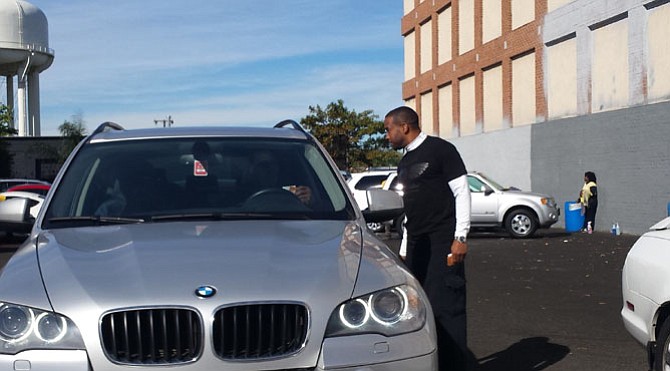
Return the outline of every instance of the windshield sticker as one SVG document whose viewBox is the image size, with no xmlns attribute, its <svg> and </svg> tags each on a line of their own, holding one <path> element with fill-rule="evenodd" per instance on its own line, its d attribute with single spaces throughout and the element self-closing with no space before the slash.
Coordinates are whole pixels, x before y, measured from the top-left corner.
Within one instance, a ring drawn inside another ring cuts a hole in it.
<svg viewBox="0 0 670 371">
<path fill-rule="evenodd" d="M 193 172 L 194 176 L 208 176 L 208 173 L 205 167 L 200 161 L 196 160 L 194 160 L 194 168 Z"/>
</svg>

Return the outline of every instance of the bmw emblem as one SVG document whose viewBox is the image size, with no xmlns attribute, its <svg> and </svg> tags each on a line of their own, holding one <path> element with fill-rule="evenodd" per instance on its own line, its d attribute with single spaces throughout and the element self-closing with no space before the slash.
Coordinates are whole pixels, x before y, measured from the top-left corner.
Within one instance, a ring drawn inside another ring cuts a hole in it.
<svg viewBox="0 0 670 371">
<path fill-rule="evenodd" d="M 198 287 L 195 291 L 196 296 L 200 297 L 201 298 L 208 298 L 214 296 L 216 293 L 216 289 L 215 287 L 206 285 L 208 286 L 202 286 Z"/>
</svg>

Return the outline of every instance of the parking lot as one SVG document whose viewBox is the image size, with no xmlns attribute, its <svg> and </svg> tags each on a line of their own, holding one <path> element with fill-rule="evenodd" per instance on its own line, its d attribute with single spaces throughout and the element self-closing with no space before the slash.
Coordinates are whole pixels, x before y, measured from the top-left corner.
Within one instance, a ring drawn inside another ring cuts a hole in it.
<svg viewBox="0 0 670 371">
<path fill-rule="evenodd" d="M 479 370 L 509 370 L 520 371 L 543 370 L 612 370 L 617 371 L 646 370 L 645 352 L 625 330 L 619 315 L 621 307 L 620 274 L 627 252 L 638 237 L 630 235 L 613 236 L 607 233 L 581 234 L 568 234 L 559 229 L 539 231 L 535 238 L 524 240 L 511 239 L 502 233 L 472 233 L 470 240 L 470 252 L 467 259 L 469 334 L 469 345 L 479 363 Z M 15 250 L 18 240 L 5 240 L 0 246 L 0 264 L 4 264 Z M 397 249 L 399 242 L 397 235 L 384 236 L 392 249 Z"/>
<path fill-rule="evenodd" d="M 598 232 L 591 235 L 579 233 L 567 234 L 561 229 L 540 230 L 534 239 L 522 240 L 511 239 L 503 233 L 473 233 L 469 239 L 470 251 L 467 260 L 469 345 L 479 362 L 479 370 L 510 370 L 519 371 L 542 370 L 618 370 L 622 371 L 647 370 L 644 349 L 625 330 L 619 314 L 621 307 L 621 271 L 627 252 L 638 237 L 624 234 L 619 236 Z M 399 242 L 397 236 L 390 235 L 387 240 L 392 249 L 397 249 Z"/>
</svg>

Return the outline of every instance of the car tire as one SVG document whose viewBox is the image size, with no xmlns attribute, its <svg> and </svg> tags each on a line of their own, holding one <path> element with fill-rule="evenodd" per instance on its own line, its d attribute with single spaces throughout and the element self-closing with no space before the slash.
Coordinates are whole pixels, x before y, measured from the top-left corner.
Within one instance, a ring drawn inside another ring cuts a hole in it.
<svg viewBox="0 0 670 371">
<path fill-rule="evenodd" d="M 404 213 L 397 217 L 394 221 L 394 228 L 398 234 L 402 237 L 404 235 L 405 223 L 405 215 Z"/>
<path fill-rule="evenodd" d="M 376 233 L 384 231 L 384 223 L 378 222 L 375 222 L 371 223 L 367 223 L 367 227 L 372 231 Z"/>
<path fill-rule="evenodd" d="M 532 211 L 525 209 L 514 209 L 508 213 L 505 219 L 505 228 L 510 235 L 515 238 L 529 238 L 535 233 L 538 223 L 536 217 Z"/>
<path fill-rule="evenodd" d="M 663 367 L 666 365 L 670 365 L 670 356 L 668 352 L 670 349 L 670 318 L 666 318 L 661 327 L 660 331 L 656 340 L 656 346 L 653 354 L 654 358 L 653 371 L 662 371 L 667 368 Z"/>
</svg>

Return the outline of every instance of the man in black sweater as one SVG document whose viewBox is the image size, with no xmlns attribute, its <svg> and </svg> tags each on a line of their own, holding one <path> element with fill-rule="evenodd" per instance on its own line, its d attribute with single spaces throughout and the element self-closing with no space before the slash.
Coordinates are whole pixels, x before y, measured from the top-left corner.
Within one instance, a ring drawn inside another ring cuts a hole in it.
<svg viewBox="0 0 670 371">
<path fill-rule="evenodd" d="M 404 192 L 403 198 L 406 217 L 405 234 L 400 254 L 416 278 L 420 281 L 430 300 L 436 321 L 440 370 L 466 370 L 472 366 L 467 347 L 466 324 L 466 294 L 464 260 L 468 250 L 466 239 L 470 226 L 470 193 L 465 166 L 459 153 L 452 144 L 438 137 L 429 136 L 421 132 L 417 113 L 409 107 L 401 106 L 389 112 L 385 117 L 384 124 L 388 140 L 395 150 L 404 148 L 405 153 L 398 166 L 398 177 Z"/>
</svg>

